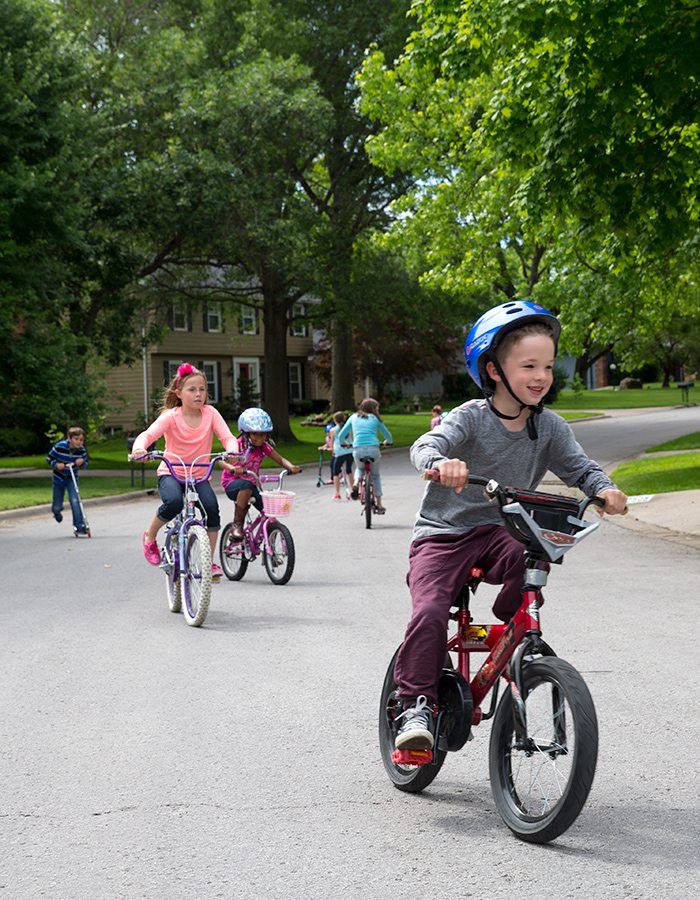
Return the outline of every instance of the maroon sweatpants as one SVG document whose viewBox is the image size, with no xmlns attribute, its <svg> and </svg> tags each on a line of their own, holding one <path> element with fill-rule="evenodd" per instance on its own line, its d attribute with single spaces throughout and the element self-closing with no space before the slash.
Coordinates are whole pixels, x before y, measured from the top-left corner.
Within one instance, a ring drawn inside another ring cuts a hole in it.
<svg viewBox="0 0 700 900">
<path fill-rule="evenodd" d="M 484 525 L 475 527 L 465 534 L 428 537 L 414 541 L 410 546 L 408 582 L 412 598 L 412 613 L 395 666 L 395 674 L 399 694 L 405 702 L 412 703 L 421 694 L 434 703 L 437 698 L 437 682 L 445 660 L 449 611 L 473 566 L 477 566 L 484 570 L 486 583 L 504 585 L 493 606 L 493 614 L 502 621 L 508 621 L 521 605 L 521 591 L 524 574 L 524 544 L 513 538 L 502 525 Z"/>
</svg>

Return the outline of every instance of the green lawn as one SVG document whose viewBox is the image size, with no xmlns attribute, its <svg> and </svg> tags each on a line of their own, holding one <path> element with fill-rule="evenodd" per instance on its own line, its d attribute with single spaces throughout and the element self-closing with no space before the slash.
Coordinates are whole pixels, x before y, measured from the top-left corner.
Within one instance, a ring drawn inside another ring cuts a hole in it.
<svg viewBox="0 0 700 900">
<path fill-rule="evenodd" d="M 325 433 L 322 426 L 303 426 L 301 418 L 291 418 L 291 426 L 298 443 L 281 442 L 277 445 L 280 453 L 298 465 L 318 461 L 318 446 L 325 441 Z M 119 469 L 130 470 L 131 465 L 127 459 L 127 449 L 125 439 L 121 436 L 104 438 L 98 441 L 88 441 L 87 446 L 90 456 L 90 470 L 107 469 Z M 416 414 L 404 414 L 388 415 L 384 418 L 397 446 L 410 446 L 418 437 L 429 429 L 431 413 L 427 412 Z M 46 468 L 45 454 L 33 455 L 33 456 L 0 458 L 0 468 Z M 566 419 L 579 418 L 586 415 L 586 411 L 563 414 Z M 162 449 L 162 440 L 159 445 Z"/>
<path fill-rule="evenodd" d="M 694 488 L 700 488 L 700 454 L 688 454 L 681 456 L 634 461 L 621 466 L 614 477 L 627 493 L 653 493 Z M 131 490 L 126 443 L 122 435 L 89 442 L 90 474 L 81 479 L 81 493 L 84 498 L 105 496 Z M 26 477 L 0 476 L 0 510 L 20 508 L 50 502 L 51 486 L 48 468 L 43 455 L 18 458 L 0 458 L 0 468 L 34 467 L 46 470 L 46 476 Z M 589 409 L 611 408 L 616 404 L 598 402 L 599 398 L 622 398 L 628 401 L 635 400 L 638 406 L 640 398 L 652 398 L 649 406 L 663 405 L 659 398 L 678 399 L 673 390 L 646 389 L 639 391 L 601 391 L 583 393 L 589 404 L 574 412 L 561 412 L 557 406 L 567 409 L 574 405 L 565 391 L 561 402 L 554 407 L 567 419 L 584 417 Z M 298 443 L 281 442 L 278 451 L 292 462 L 315 469 L 319 458 L 318 445 L 324 443 L 324 427 L 301 425 L 302 419 L 292 419 L 291 424 Z M 385 420 L 397 446 L 408 446 L 429 428 L 431 414 L 427 411 L 422 413 L 386 415 Z M 700 432 L 650 449 L 657 450 L 691 450 L 700 448 Z M 91 473 L 101 470 L 124 469 L 124 476 L 98 476 Z M 155 486 L 155 463 L 147 467 L 146 487 Z M 136 477 L 136 489 L 140 489 L 140 478 Z"/>
<path fill-rule="evenodd" d="M 700 453 L 684 453 L 672 455 L 635 460 L 622 464 L 615 469 L 611 476 L 621 489 L 629 495 L 662 493 L 676 491 L 700 489 Z"/>
<path fill-rule="evenodd" d="M 565 409 L 577 410 L 582 409 L 598 410 L 674 406 L 682 405 L 682 393 L 674 383 L 668 388 L 662 388 L 657 385 L 650 385 L 641 389 L 626 390 L 606 389 L 591 391 L 581 391 L 578 395 L 570 390 L 562 390 L 557 401 L 552 407 L 554 410 Z M 693 400 L 693 388 L 688 395 Z M 697 400 L 700 401 L 700 387 Z"/>
<path fill-rule="evenodd" d="M 655 452 L 676 451 L 700 449 L 700 432 L 695 432 L 647 449 L 648 453 Z"/>
<path fill-rule="evenodd" d="M 51 477 L 23 477 L 1 476 L 0 481 L 0 511 L 23 508 L 50 503 L 52 492 Z M 129 477 L 99 477 L 83 477 L 80 482 L 80 492 L 83 500 L 96 497 L 103 497 L 142 489 L 140 479 L 136 479 L 136 484 L 132 488 Z M 146 478 L 146 488 L 155 488 L 155 478 Z M 64 503 L 68 505 L 67 494 Z"/>
</svg>

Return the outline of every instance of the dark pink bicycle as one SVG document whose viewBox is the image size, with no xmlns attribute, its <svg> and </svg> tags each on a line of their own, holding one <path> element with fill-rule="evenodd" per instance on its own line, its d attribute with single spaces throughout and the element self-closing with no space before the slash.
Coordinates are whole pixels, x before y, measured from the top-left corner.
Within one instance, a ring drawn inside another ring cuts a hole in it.
<svg viewBox="0 0 700 900">
<path fill-rule="evenodd" d="M 295 564 L 295 548 L 293 538 L 288 527 L 278 520 L 290 514 L 294 504 L 295 494 L 282 489 L 284 477 L 290 473 L 286 469 L 275 475 L 257 475 L 249 470 L 245 474 L 253 477 L 260 488 L 263 501 L 263 512 L 253 514 L 254 507 L 250 505 L 246 516 L 242 540 L 233 539 L 233 523 L 228 523 L 222 531 L 219 547 L 221 566 L 226 577 L 233 581 L 242 580 L 250 563 L 260 556 L 268 576 L 274 585 L 284 585 L 291 579 Z M 275 483 L 276 487 L 272 490 L 261 489 L 265 483 Z"/>
</svg>

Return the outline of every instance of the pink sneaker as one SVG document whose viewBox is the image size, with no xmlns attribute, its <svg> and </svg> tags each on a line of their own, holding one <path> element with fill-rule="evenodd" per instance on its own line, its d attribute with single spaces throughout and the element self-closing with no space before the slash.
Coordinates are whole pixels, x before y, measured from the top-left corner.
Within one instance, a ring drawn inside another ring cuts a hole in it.
<svg viewBox="0 0 700 900">
<path fill-rule="evenodd" d="M 212 580 L 220 580 L 223 574 L 222 568 L 216 563 L 212 563 L 211 569 L 212 573 Z"/>
<path fill-rule="evenodd" d="M 145 558 L 150 565 L 159 566 L 161 561 L 160 551 L 159 551 L 156 540 L 150 541 L 147 540 L 147 534 L 145 531 L 142 536 L 142 542 Z"/>
</svg>

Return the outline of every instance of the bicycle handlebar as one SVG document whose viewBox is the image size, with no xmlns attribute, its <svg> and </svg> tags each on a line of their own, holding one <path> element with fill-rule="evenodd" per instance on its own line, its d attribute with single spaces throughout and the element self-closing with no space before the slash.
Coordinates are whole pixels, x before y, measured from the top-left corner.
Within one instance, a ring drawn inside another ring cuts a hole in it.
<svg viewBox="0 0 700 900">
<path fill-rule="evenodd" d="M 597 496 L 591 497 L 587 496 L 580 500 L 571 496 L 554 494 L 533 490 L 523 490 L 501 485 L 493 479 L 469 473 L 465 487 L 471 484 L 485 487 L 484 494 L 489 500 L 496 500 L 501 508 L 509 503 L 528 500 L 550 502 L 563 502 L 569 504 L 576 504 L 579 518 L 591 504 L 604 510 L 606 500 Z M 423 480 L 439 483 L 440 475 L 438 469 L 427 469 L 422 473 Z"/>
<path fill-rule="evenodd" d="M 255 480 L 258 486 L 261 487 L 263 483 L 267 483 L 278 482 L 278 488 L 281 489 L 285 476 L 290 475 L 299 474 L 301 473 L 295 473 L 289 469 L 283 468 L 278 474 L 258 474 L 250 470 L 244 470 L 243 475 L 252 476 Z"/>
<path fill-rule="evenodd" d="M 175 454 L 169 454 L 176 457 L 177 462 L 172 462 L 164 452 L 156 451 L 152 451 L 140 456 L 128 455 L 129 461 L 140 462 L 157 460 L 165 463 L 171 475 L 181 484 L 185 484 L 188 480 L 196 483 L 208 480 L 217 461 L 233 458 L 242 459 L 243 455 L 236 452 L 230 453 L 226 451 L 213 454 L 205 454 L 188 463 Z M 199 478 L 194 477 L 194 468 L 205 468 L 206 472 Z M 175 471 L 175 466 L 185 469 L 185 477 Z M 207 461 L 199 461 L 205 459 Z"/>
<path fill-rule="evenodd" d="M 523 490 L 501 485 L 494 479 L 469 474 L 467 484 L 483 485 L 485 498 L 498 502 L 505 526 L 511 535 L 526 545 L 529 553 L 535 554 L 535 558 L 545 558 L 552 562 L 559 562 L 565 553 L 596 529 L 599 523 L 584 521 L 582 517 L 589 505 L 605 508 L 605 501 L 599 497 L 586 497 L 581 500 L 573 497 L 530 490 Z M 436 469 L 428 469 L 423 472 L 423 480 L 439 482 L 441 473 Z"/>
</svg>

